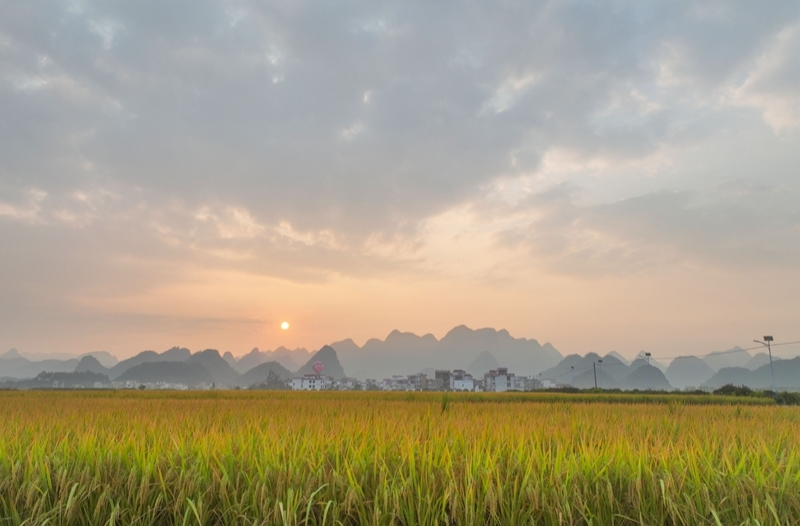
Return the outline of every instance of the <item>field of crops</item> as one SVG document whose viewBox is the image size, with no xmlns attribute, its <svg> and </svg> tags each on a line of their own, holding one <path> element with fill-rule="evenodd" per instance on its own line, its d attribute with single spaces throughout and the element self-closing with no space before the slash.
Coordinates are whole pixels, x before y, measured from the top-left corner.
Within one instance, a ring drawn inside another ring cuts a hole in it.
<svg viewBox="0 0 800 526">
<path fill-rule="evenodd" d="M 647 405 L 639 399 L 555 396 L 464 396 L 435 394 L 235 392 L 215 393 L 107 392 L 4 392 L 0 394 L 0 525 L 181 524 L 404 524 L 513 524 L 592 525 L 800 524 L 800 408 L 769 405 L 703 405 L 679 398 L 654 399 Z"/>
</svg>

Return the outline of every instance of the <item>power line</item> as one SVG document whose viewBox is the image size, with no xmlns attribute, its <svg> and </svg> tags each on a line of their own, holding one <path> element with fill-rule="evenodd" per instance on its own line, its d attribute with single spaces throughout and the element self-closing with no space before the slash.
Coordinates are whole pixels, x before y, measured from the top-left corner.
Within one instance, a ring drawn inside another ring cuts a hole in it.
<svg viewBox="0 0 800 526">
<path fill-rule="evenodd" d="M 661 359 L 669 359 L 673 360 L 689 358 L 704 358 L 710 356 L 714 356 L 725 355 L 754 350 L 762 349 L 763 345 L 757 347 L 743 348 L 726 351 L 715 351 L 707 354 L 695 355 L 685 355 L 670 357 L 661 357 Z M 551 377 L 552 379 L 556 379 L 571 373 L 579 371 L 584 371 L 594 367 L 594 361 L 591 366 L 587 366 L 568 370 L 563 373 Z M 780 346 L 800 344 L 800 340 L 791 342 L 773 343 L 772 347 Z M 622 366 L 630 366 L 619 360 L 619 363 L 604 363 L 605 367 Z M 639 359 L 637 354 L 637 358 L 633 360 Z"/>
</svg>

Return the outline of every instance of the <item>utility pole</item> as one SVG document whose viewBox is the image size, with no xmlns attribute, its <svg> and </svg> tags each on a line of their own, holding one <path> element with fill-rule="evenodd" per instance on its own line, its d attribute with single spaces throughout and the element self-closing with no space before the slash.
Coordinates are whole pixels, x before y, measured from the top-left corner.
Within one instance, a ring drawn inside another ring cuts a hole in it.
<svg viewBox="0 0 800 526">
<path fill-rule="evenodd" d="M 594 386 L 596 390 L 597 388 L 597 379 L 596 368 L 596 364 L 597 363 L 593 362 L 593 366 L 594 382 Z"/>
<path fill-rule="evenodd" d="M 755 340 L 753 341 L 767 347 L 769 355 L 770 365 L 772 384 L 773 397 L 777 399 L 777 393 L 774 374 L 773 364 L 771 352 L 771 344 L 774 340 L 773 336 L 764 336 L 764 341 Z"/>
<path fill-rule="evenodd" d="M 600 365 L 600 370 L 602 374 L 602 365 L 603 360 L 602 359 L 598 359 L 597 363 Z M 602 383 L 602 375 L 601 376 L 601 385 Z"/>
</svg>

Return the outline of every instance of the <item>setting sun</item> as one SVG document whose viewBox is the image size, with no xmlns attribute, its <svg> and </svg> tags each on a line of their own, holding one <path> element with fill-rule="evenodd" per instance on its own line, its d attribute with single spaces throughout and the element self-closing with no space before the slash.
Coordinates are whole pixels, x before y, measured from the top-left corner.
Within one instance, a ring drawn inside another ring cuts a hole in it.
<svg viewBox="0 0 800 526">
<path fill-rule="evenodd" d="M 287 330 L 289 327 L 289 323 L 285 321 L 283 322 L 282 322 L 280 326 L 282 330 Z"/>
</svg>

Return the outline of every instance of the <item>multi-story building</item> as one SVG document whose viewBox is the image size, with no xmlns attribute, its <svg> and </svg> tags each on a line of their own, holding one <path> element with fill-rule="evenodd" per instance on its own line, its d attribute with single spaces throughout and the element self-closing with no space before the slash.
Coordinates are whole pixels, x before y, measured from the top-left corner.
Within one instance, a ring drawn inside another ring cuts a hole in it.
<svg viewBox="0 0 800 526">
<path fill-rule="evenodd" d="M 531 377 L 525 376 L 512 376 L 511 382 L 513 390 L 522 391 L 532 391 L 536 389 L 540 388 L 540 382 L 536 379 Z"/>
<path fill-rule="evenodd" d="M 452 381 L 452 376 L 450 370 L 435 370 L 435 380 L 434 385 L 436 390 L 450 390 L 453 388 Z"/>
<path fill-rule="evenodd" d="M 293 390 L 321 390 L 329 388 L 332 385 L 333 381 L 331 377 L 317 374 L 307 374 L 302 377 L 296 377 L 292 379 L 291 386 Z"/>
<path fill-rule="evenodd" d="M 488 392 L 504 392 L 513 389 L 513 373 L 508 373 L 507 368 L 500 368 L 487 372 L 484 376 L 484 390 Z"/>
<path fill-rule="evenodd" d="M 428 389 L 428 381 L 426 373 L 419 373 L 417 374 L 408 376 L 408 380 L 412 387 L 416 391 L 422 391 Z"/>
<path fill-rule="evenodd" d="M 452 379 L 452 389 L 456 391 L 473 391 L 475 387 L 474 379 L 471 374 L 467 373 L 463 370 L 454 370 L 451 377 Z"/>
</svg>

